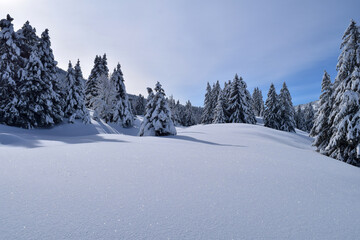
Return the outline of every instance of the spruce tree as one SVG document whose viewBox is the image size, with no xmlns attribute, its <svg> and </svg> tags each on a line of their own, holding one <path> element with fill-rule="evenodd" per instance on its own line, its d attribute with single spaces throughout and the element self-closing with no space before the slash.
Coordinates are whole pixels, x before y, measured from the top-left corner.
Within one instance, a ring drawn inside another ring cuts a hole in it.
<svg viewBox="0 0 360 240">
<path fill-rule="evenodd" d="M 208 81 L 207 85 L 205 97 L 204 104 L 204 110 L 203 110 L 201 123 L 204 124 L 208 124 L 212 123 L 212 115 L 213 111 L 212 106 L 213 106 L 212 101 L 212 90 L 210 85 Z"/>
<path fill-rule="evenodd" d="M 29 59 L 31 53 L 37 46 L 39 41 L 39 37 L 36 34 L 36 29 L 31 26 L 29 22 L 30 21 L 27 21 L 20 30 L 19 29 L 16 33 L 18 37 L 18 45 L 21 51 L 20 50 L 21 57 L 25 59 Z"/>
<path fill-rule="evenodd" d="M 297 106 L 295 112 L 295 118 L 296 128 L 302 130 L 302 131 L 306 131 L 305 122 L 304 114 L 300 106 Z"/>
<path fill-rule="evenodd" d="M 183 121 L 183 126 L 190 126 L 195 125 L 195 121 L 193 113 L 192 105 L 189 99 L 186 103 L 185 108 L 184 116 Z"/>
<path fill-rule="evenodd" d="M 160 83 L 158 81 L 155 88 L 155 95 L 148 89 L 149 94 L 145 117 L 140 128 L 139 136 L 159 136 L 176 135 L 176 130 L 173 122 L 171 118 L 171 112 L 167 102 L 165 98 L 165 93 Z"/>
<path fill-rule="evenodd" d="M 275 129 L 279 130 L 280 128 L 280 120 L 279 111 L 278 96 L 276 92 L 275 88 L 273 84 L 271 84 L 270 87 L 265 104 L 264 117 L 264 126 Z"/>
<path fill-rule="evenodd" d="M 123 73 L 122 73 L 120 64 L 118 62 L 117 68 L 116 68 L 111 76 L 111 83 L 113 87 L 114 85 L 115 90 L 115 94 L 113 116 L 112 118 L 114 122 L 120 124 L 124 127 L 131 127 L 133 124 L 134 117 L 132 113 L 130 104 L 126 90 L 124 82 Z M 106 57 L 104 54 L 104 58 Z"/>
<path fill-rule="evenodd" d="M 289 91 L 285 82 L 284 83 L 279 95 L 279 104 L 280 130 L 290 132 L 295 132 L 295 127 L 296 125 L 294 115 L 295 115 L 295 111 L 292 103 L 292 99 Z"/>
<path fill-rule="evenodd" d="M 97 96 L 92 98 L 90 102 L 91 106 L 93 106 L 94 112 L 93 119 L 98 120 L 102 119 L 106 122 L 111 122 L 113 118 L 113 114 L 115 98 L 116 93 L 115 89 L 108 78 L 105 74 L 101 74 L 96 80 L 95 78 L 95 82 L 97 82 L 96 88 Z"/>
<path fill-rule="evenodd" d="M 264 107 L 264 103 L 262 94 L 261 90 L 257 87 L 253 89 L 255 90 L 254 91 L 252 96 L 253 102 L 253 107 L 255 115 L 261 117 L 263 116 Z"/>
<path fill-rule="evenodd" d="M 314 117 L 315 115 L 313 107 L 311 103 L 307 103 L 309 104 L 306 104 L 304 111 L 305 126 L 305 130 L 306 132 L 310 132 L 313 126 L 314 122 Z"/>
<path fill-rule="evenodd" d="M 136 99 L 135 107 L 135 111 L 137 115 L 143 115 L 145 114 L 146 102 L 146 101 L 143 95 L 139 94 L 137 98 Z"/>
<path fill-rule="evenodd" d="M 69 64 L 67 74 L 65 80 L 67 88 L 66 91 L 65 107 L 64 112 L 64 116 L 68 118 L 70 123 L 74 123 L 75 119 L 81 119 L 85 123 L 90 123 L 90 119 L 88 111 L 85 106 L 85 96 L 84 91 L 83 78 L 79 60 L 78 60 L 74 70 L 70 61 Z"/>
<path fill-rule="evenodd" d="M 96 55 L 95 59 L 94 60 L 94 65 L 89 76 L 87 81 L 86 82 L 85 97 L 86 95 L 86 106 L 90 108 L 94 108 L 93 107 L 91 103 L 94 102 L 92 98 L 96 98 L 98 94 L 97 89 L 98 89 L 98 85 L 102 83 L 97 82 L 97 80 L 99 80 L 102 73 L 102 60 L 101 56 Z"/>
<path fill-rule="evenodd" d="M 232 83 L 231 82 L 230 98 L 228 103 L 228 107 L 227 111 L 228 111 L 230 116 L 229 118 L 229 122 L 234 123 L 246 123 L 255 124 L 256 122 L 255 116 L 252 107 L 252 102 L 250 93 L 246 90 L 246 83 L 236 74 L 234 79 Z"/>
<path fill-rule="evenodd" d="M 323 76 L 322 83 L 322 94 L 320 95 L 319 106 L 318 110 L 315 116 L 315 120 L 309 136 L 315 137 L 313 145 L 316 146 L 319 152 L 324 153 L 325 147 L 328 145 L 330 137 L 330 132 L 329 117 L 331 110 L 332 106 L 331 101 L 332 89 L 332 85 L 331 80 L 329 74 L 325 71 Z"/>
<path fill-rule="evenodd" d="M 217 101 L 217 105 L 216 103 L 214 118 L 213 123 L 217 124 L 218 123 L 226 123 L 227 121 L 225 113 L 226 109 L 224 98 L 224 91 L 221 91 L 219 95 Z"/>
<path fill-rule="evenodd" d="M 14 31 L 12 21 L 14 20 L 7 14 L 7 18 L 0 21 L 0 89 L 0 123 L 5 123 L 9 125 L 14 125 L 19 117 L 18 103 L 19 95 L 17 88 L 17 86 L 19 79 L 19 71 L 22 64 L 20 54 L 20 50 L 16 43 L 18 40 L 16 33 Z"/>
<path fill-rule="evenodd" d="M 329 123 L 331 127 L 331 137 L 328 146 L 324 149 L 328 155 L 342 161 L 352 164 L 357 165 L 359 160 L 355 156 L 355 151 L 358 140 L 353 140 L 353 136 L 357 136 L 351 130 L 356 129 L 355 125 L 351 125 L 356 122 L 356 115 L 359 103 L 358 102 L 358 98 L 359 90 L 357 89 L 358 69 L 360 66 L 360 34 L 355 22 L 353 19 L 344 34 L 341 46 L 342 51 L 339 57 L 337 67 L 338 73 L 334 83 L 334 91 L 331 97 L 332 109 L 329 118 Z"/>
<path fill-rule="evenodd" d="M 64 102 L 64 98 L 65 98 L 62 94 L 63 91 L 61 85 L 57 76 L 57 63 L 54 58 L 53 52 L 51 47 L 51 43 L 48 29 L 45 30 L 41 35 L 40 41 L 38 47 L 39 51 L 40 59 L 44 67 L 44 71 L 42 73 L 42 77 L 43 81 L 51 83 L 51 87 L 49 83 L 49 92 L 51 92 L 50 97 L 52 112 L 52 117 L 55 124 L 62 122 L 63 114 Z"/>
</svg>

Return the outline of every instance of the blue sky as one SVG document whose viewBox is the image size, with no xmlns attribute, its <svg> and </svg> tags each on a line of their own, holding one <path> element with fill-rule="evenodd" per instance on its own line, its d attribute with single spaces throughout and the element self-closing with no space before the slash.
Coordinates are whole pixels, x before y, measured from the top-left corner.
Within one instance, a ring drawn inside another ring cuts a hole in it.
<svg viewBox="0 0 360 240">
<path fill-rule="evenodd" d="M 320 93 L 320 86 L 324 68 L 328 71 L 333 79 L 336 75 L 336 66 L 342 36 L 351 18 L 360 23 L 359 13 L 360 1 L 289 1 L 234 1 L 224 0 L 218 1 L 176 0 L 131 1 L 51 0 L 1 0 L 0 5 L 0 16 L 4 18 L 8 12 L 14 19 L 15 30 L 20 28 L 27 19 L 36 28 L 39 35 L 45 28 L 49 28 L 55 57 L 61 68 L 66 69 L 69 60 L 76 61 L 79 57 L 85 78 L 89 75 L 95 55 L 107 53 L 109 68 L 113 69 L 117 62 L 121 63 L 128 92 L 133 94 L 146 93 L 146 87 L 155 85 L 156 81 L 160 81 L 168 95 L 172 94 L 183 103 L 189 98 L 194 105 L 202 106 L 204 97 L 206 83 L 218 80 L 222 83 L 233 78 L 236 72 L 246 80 L 250 93 L 256 85 L 261 88 L 265 100 L 269 85 L 273 82 L 279 92 L 283 81 L 287 83 L 295 104 L 305 103 L 317 99 Z"/>
</svg>

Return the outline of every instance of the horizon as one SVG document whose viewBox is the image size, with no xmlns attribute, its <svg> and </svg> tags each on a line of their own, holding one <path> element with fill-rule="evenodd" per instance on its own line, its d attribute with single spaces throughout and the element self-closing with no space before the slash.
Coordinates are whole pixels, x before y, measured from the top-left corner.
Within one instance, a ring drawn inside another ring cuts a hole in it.
<svg viewBox="0 0 360 240">
<path fill-rule="evenodd" d="M 69 59 L 74 63 L 79 58 L 85 79 L 89 77 L 95 56 L 107 54 L 109 68 L 111 73 L 118 61 L 121 65 L 128 93 L 147 96 L 146 87 L 154 87 L 157 80 L 162 84 L 168 96 L 172 95 L 183 104 L 189 99 L 193 106 L 202 106 L 207 82 L 211 84 L 219 80 L 223 88 L 224 81 L 232 80 L 236 72 L 247 84 L 249 92 L 253 92 L 254 87 L 260 87 L 265 101 L 270 84 L 274 83 L 278 93 L 283 82 L 287 83 L 295 105 L 307 103 L 318 99 L 320 94 L 323 71 L 327 70 L 333 82 L 336 75 L 336 65 L 343 34 L 352 19 L 359 23 L 357 10 L 360 6 L 358 1 L 332 2 L 321 1 L 314 3 L 307 1 L 292 3 L 277 1 L 270 3 L 263 1 L 256 2 L 220 1 L 195 2 L 185 1 L 154 1 L 150 3 L 143 1 L 130 2 L 122 1 L 118 2 L 106 1 L 99 3 L 92 1 L 52 1 L 36 0 L 31 3 L 21 0 L 0 2 L 1 18 L 9 14 L 14 18 L 14 29 L 18 30 L 28 20 L 39 36 L 45 28 L 49 29 L 54 55 L 59 67 L 66 71 Z M 27 10 L 35 4 L 37 9 Z M 258 5 L 267 10 L 260 11 Z"/>
</svg>

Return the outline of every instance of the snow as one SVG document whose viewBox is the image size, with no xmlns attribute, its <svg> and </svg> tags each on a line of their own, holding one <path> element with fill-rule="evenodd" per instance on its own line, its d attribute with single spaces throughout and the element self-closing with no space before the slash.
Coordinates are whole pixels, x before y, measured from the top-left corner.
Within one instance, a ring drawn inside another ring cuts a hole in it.
<svg viewBox="0 0 360 240">
<path fill-rule="evenodd" d="M 135 127 L 129 129 L 94 121 L 90 124 L 64 124 L 51 129 L 27 130 L 0 125 L 0 239 L 356 239 L 360 234 L 360 187 L 360 169 L 316 153 L 311 145 L 311 139 L 302 133 L 298 134 L 278 131 L 258 125 L 234 124 L 199 125 L 187 128 L 177 128 L 178 135 L 165 137 L 137 137 L 140 118 L 135 121 Z"/>
</svg>

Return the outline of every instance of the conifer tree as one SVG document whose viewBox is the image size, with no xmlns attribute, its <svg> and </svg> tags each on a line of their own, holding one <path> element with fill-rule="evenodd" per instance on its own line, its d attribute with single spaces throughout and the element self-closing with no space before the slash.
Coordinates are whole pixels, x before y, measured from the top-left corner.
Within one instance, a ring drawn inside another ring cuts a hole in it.
<svg viewBox="0 0 360 240">
<path fill-rule="evenodd" d="M 38 47 L 41 62 L 42 62 L 44 69 L 42 73 L 42 80 L 45 82 L 51 82 L 51 87 L 49 84 L 49 91 L 51 92 L 50 99 L 49 99 L 52 103 L 52 117 L 55 124 L 62 122 L 63 115 L 64 115 L 63 111 L 64 105 L 64 98 L 65 98 L 62 94 L 63 91 L 61 85 L 57 76 L 57 63 L 54 58 L 53 52 L 51 47 L 51 43 L 48 29 L 45 30 L 41 35 L 40 41 Z"/>
<path fill-rule="evenodd" d="M 253 107 L 255 115 L 260 117 L 263 116 L 264 107 L 264 103 L 262 94 L 261 90 L 257 87 L 253 89 L 255 90 L 254 91 L 252 96 L 253 102 Z"/>
<path fill-rule="evenodd" d="M 279 110 L 278 97 L 275 88 L 273 84 L 271 84 L 270 87 L 265 104 L 264 117 L 264 126 L 275 129 L 279 130 L 280 128 L 280 123 Z"/>
<path fill-rule="evenodd" d="M 171 112 L 167 102 L 165 98 L 165 93 L 160 83 L 158 81 L 155 88 L 155 95 L 148 89 L 149 94 L 145 117 L 140 128 L 139 136 L 157 136 L 176 135 L 176 130 L 173 122 L 171 118 Z"/>
<path fill-rule="evenodd" d="M 111 76 L 111 83 L 113 87 L 114 85 L 115 90 L 115 94 L 113 116 L 113 121 L 117 123 L 122 125 L 124 127 L 131 127 L 133 124 L 134 117 L 132 113 L 130 104 L 126 90 L 124 82 L 123 73 L 122 73 L 120 64 L 118 62 L 117 68 L 116 68 Z M 105 54 L 103 59 L 106 58 Z"/>
<path fill-rule="evenodd" d="M 78 60 L 74 70 L 70 61 L 69 64 L 67 74 L 65 80 L 67 88 L 66 93 L 65 105 L 64 116 L 68 118 L 70 123 L 74 123 L 75 119 L 81 119 L 85 123 L 90 123 L 90 119 L 88 111 L 85 106 L 85 96 L 84 91 L 83 78 L 79 60 Z"/>
<path fill-rule="evenodd" d="M 358 165 L 359 159 L 356 158 L 355 150 L 359 140 L 352 138 L 358 134 L 352 131 L 357 129 L 355 124 L 359 104 L 358 100 L 359 90 L 357 89 L 358 69 L 360 66 L 360 33 L 355 21 L 351 20 L 351 22 L 344 34 L 341 46 L 342 51 L 339 57 L 337 67 L 338 73 L 334 83 L 334 91 L 331 97 L 332 109 L 329 118 L 329 123 L 331 127 L 331 137 L 328 146 L 325 148 L 326 154 L 337 159 L 354 165 Z"/>
<path fill-rule="evenodd" d="M 20 30 L 19 29 L 16 33 L 18 37 L 18 45 L 20 49 L 20 53 L 22 58 L 24 58 L 24 60 L 29 59 L 31 52 L 38 46 L 39 38 L 36 34 L 36 29 L 31 26 L 29 22 L 30 21 L 27 21 Z"/>
<path fill-rule="evenodd" d="M 279 116 L 281 121 L 280 122 L 280 130 L 290 132 L 295 132 L 295 127 L 296 125 L 294 115 L 295 115 L 295 111 L 292 103 L 292 99 L 289 91 L 285 82 L 284 83 L 279 95 Z"/>
<path fill-rule="evenodd" d="M 309 104 L 306 104 L 304 111 L 305 126 L 305 130 L 306 132 L 310 132 L 313 126 L 314 122 L 314 115 L 315 115 L 313 107 L 311 103 L 307 103 Z"/>
<path fill-rule="evenodd" d="M 226 109 L 224 98 L 224 91 L 222 91 L 221 93 L 220 91 L 215 109 L 214 119 L 213 123 L 217 124 L 218 123 L 226 123 L 227 121 L 225 113 Z"/>
<path fill-rule="evenodd" d="M 100 75 L 102 74 L 102 60 L 101 56 L 96 55 L 95 59 L 94 60 L 94 65 L 89 76 L 87 81 L 86 82 L 86 87 L 85 91 L 86 99 L 86 106 L 90 108 L 92 108 L 91 102 L 93 102 L 93 100 L 92 99 L 97 97 L 98 93 L 97 91 L 99 83 L 100 84 L 102 84 L 96 81 L 100 79 Z"/>
<path fill-rule="evenodd" d="M 145 114 L 146 102 L 146 101 L 143 95 L 139 94 L 136 100 L 135 107 L 135 111 L 137 115 L 143 115 Z"/>
<path fill-rule="evenodd" d="M 190 126 L 195 125 L 195 121 L 193 113 L 192 105 L 190 101 L 189 100 L 186 102 L 184 115 L 183 120 L 183 126 Z"/>
<path fill-rule="evenodd" d="M 230 116 L 229 118 L 229 122 L 234 123 L 246 123 L 255 124 L 256 122 L 255 116 L 253 112 L 252 106 L 252 102 L 250 94 L 246 88 L 246 83 L 240 77 L 240 80 L 237 74 L 236 74 L 234 79 L 232 83 L 231 82 L 231 87 L 229 103 L 227 111 L 228 111 Z"/>
<path fill-rule="evenodd" d="M 296 106 L 295 117 L 296 128 L 302 130 L 302 131 L 306 131 L 305 123 L 304 114 L 300 106 L 298 106 L 297 108 Z"/>
<path fill-rule="evenodd" d="M 20 54 L 20 50 L 16 43 L 18 40 L 16 33 L 14 31 L 12 21 L 14 20 L 7 14 L 7 18 L 0 21 L 0 89 L 0 123 L 5 123 L 9 125 L 14 125 L 19 117 L 18 103 L 19 95 L 17 88 L 17 84 L 19 80 L 19 71 L 22 64 Z"/>
<path fill-rule="evenodd" d="M 213 113 L 212 105 L 213 107 L 212 100 L 212 91 L 211 87 L 209 83 L 207 83 L 206 94 L 205 93 L 204 107 L 204 111 L 203 111 L 201 123 L 204 124 L 208 124 L 212 123 L 212 111 Z"/>
<path fill-rule="evenodd" d="M 315 116 L 315 119 L 313 127 L 309 135 L 315 138 L 313 145 L 316 146 L 318 151 L 322 153 L 326 153 L 324 151 L 329 142 L 330 136 L 329 116 L 331 111 L 332 106 L 331 102 L 332 86 L 331 80 L 329 75 L 325 70 L 322 81 L 322 94 L 320 95 L 319 106 L 318 110 Z"/>
<path fill-rule="evenodd" d="M 96 88 L 97 96 L 92 98 L 90 102 L 91 106 L 93 106 L 94 112 L 93 119 L 98 120 L 102 119 L 106 122 L 111 122 L 113 117 L 113 112 L 116 92 L 113 86 L 106 75 L 104 74 L 103 74 L 98 77 L 99 78 L 94 80 L 97 82 Z"/>
</svg>

